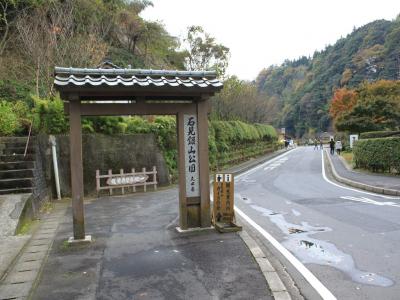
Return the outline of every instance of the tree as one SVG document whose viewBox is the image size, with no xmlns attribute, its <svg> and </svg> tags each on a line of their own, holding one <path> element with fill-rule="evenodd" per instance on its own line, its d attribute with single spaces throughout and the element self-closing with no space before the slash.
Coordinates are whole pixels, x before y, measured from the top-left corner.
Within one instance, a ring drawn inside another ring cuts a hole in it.
<svg viewBox="0 0 400 300">
<path fill-rule="evenodd" d="M 365 83 L 360 86 L 357 91 L 358 97 L 357 103 L 349 110 L 346 111 L 339 115 L 335 124 L 336 128 L 341 131 L 351 131 L 361 133 L 361 132 L 381 130 L 397 130 L 400 126 L 400 81 L 395 81 L 382 80 L 372 83 Z"/>
<path fill-rule="evenodd" d="M 346 89 L 346 88 L 336 89 L 330 102 L 329 114 L 334 121 L 346 112 L 350 111 L 354 106 L 357 102 L 357 93 L 353 90 Z"/>
<path fill-rule="evenodd" d="M 36 95 L 41 95 L 46 97 L 52 93 L 53 77 L 53 70 L 55 65 L 66 66 L 84 66 L 91 67 L 99 63 L 104 57 L 107 51 L 108 47 L 99 37 L 95 27 L 87 28 L 87 32 L 77 32 L 75 24 L 75 17 L 76 9 L 72 1 L 68 1 L 64 3 L 51 3 L 36 7 L 33 11 L 22 13 L 16 21 L 16 26 L 21 53 L 28 62 L 34 77 Z"/>
<path fill-rule="evenodd" d="M 224 75 L 228 65 L 229 55 L 229 48 L 228 48 L 221 44 L 216 43 L 215 39 L 205 32 L 201 26 L 190 26 L 184 41 L 186 43 L 188 56 L 186 60 L 186 68 L 189 70 L 215 70 L 220 76 Z"/>
</svg>

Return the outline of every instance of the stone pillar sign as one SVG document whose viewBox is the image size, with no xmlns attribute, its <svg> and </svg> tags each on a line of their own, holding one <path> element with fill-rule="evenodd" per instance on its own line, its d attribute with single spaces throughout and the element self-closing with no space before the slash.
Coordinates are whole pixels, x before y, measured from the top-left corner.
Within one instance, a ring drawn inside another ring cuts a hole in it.
<svg viewBox="0 0 400 300">
<path fill-rule="evenodd" d="M 186 198 L 196 197 L 200 197 L 199 182 L 199 165 L 198 140 L 197 119 L 196 115 L 190 115 L 184 114 L 184 134 L 185 168 L 186 190 Z"/>
</svg>

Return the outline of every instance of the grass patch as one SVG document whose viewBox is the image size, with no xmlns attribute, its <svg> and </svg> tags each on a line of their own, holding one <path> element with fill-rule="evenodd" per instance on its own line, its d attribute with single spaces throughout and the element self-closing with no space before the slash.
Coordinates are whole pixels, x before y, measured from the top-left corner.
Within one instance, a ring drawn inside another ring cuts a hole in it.
<svg viewBox="0 0 400 300">
<path fill-rule="evenodd" d="M 38 224 L 39 220 L 32 220 L 29 218 L 24 218 L 21 223 L 17 231 L 17 235 L 24 235 L 29 234 L 32 230 L 34 226 L 34 225 Z"/>
<path fill-rule="evenodd" d="M 53 209 L 54 207 L 54 203 L 50 201 L 46 201 L 48 202 L 45 202 L 42 206 L 40 210 L 41 213 L 46 213 L 46 214 L 50 213 Z"/>
<path fill-rule="evenodd" d="M 341 155 L 345 160 L 348 164 L 352 166 L 353 164 L 353 153 L 351 152 L 342 152 Z"/>
</svg>

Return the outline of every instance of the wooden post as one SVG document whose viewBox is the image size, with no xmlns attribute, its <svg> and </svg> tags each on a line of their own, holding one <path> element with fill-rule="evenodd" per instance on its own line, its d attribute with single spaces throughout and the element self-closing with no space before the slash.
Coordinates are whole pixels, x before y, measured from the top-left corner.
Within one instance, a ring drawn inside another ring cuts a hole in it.
<svg viewBox="0 0 400 300">
<path fill-rule="evenodd" d="M 145 181 L 143 188 L 144 186 L 144 192 L 148 191 L 147 190 L 147 186 Z M 142 172 L 145 176 L 146 174 L 146 168 L 142 168 Z"/>
<path fill-rule="evenodd" d="M 99 170 L 96 170 L 96 187 L 97 197 L 99 197 L 100 189 L 100 174 Z"/>
<path fill-rule="evenodd" d="M 121 191 L 122 195 L 126 194 L 125 193 L 125 188 L 123 187 L 122 186 Z M 124 173 L 123 169 L 120 169 L 120 174 L 123 175 Z"/>
<path fill-rule="evenodd" d="M 157 190 L 157 175 L 156 177 L 157 171 L 155 166 L 153 166 L 153 178 L 154 186 L 154 190 Z"/>
<path fill-rule="evenodd" d="M 209 166 L 208 143 L 208 119 L 207 115 L 208 109 L 208 99 L 203 99 L 197 103 L 198 134 L 199 152 L 199 167 L 200 187 L 200 191 L 201 227 L 211 227 L 210 202 L 209 177 Z"/>
<path fill-rule="evenodd" d="M 112 178 L 111 174 L 112 176 L 112 171 L 110 168 L 108 171 L 108 175 L 110 175 L 109 178 Z M 110 186 L 109 193 L 111 197 L 113 193 L 113 190 Z"/>
<path fill-rule="evenodd" d="M 132 191 L 135 192 L 136 192 L 136 188 L 134 184 L 132 186 Z M 135 168 L 132 168 L 131 171 L 132 174 L 135 173 Z"/>
<path fill-rule="evenodd" d="M 180 228 L 184 230 L 188 228 L 187 208 L 186 197 L 186 188 L 185 183 L 186 185 L 185 172 L 185 157 L 184 134 L 184 116 L 183 112 L 179 112 L 176 118 L 177 130 L 178 152 L 178 159 L 179 181 L 179 214 Z"/>
<path fill-rule="evenodd" d="M 70 97 L 69 107 L 70 111 L 69 119 L 70 127 L 70 155 L 71 177 L 72 201 L 73 224 L 74 238 L 76 240 L 85 239 L 85 231 L 84 210 L 83 199 L 84 195 L 83 190 L 83 177 L 82 154 L 82 143 L 80 102 L 78 96 Z"/>
</svg>

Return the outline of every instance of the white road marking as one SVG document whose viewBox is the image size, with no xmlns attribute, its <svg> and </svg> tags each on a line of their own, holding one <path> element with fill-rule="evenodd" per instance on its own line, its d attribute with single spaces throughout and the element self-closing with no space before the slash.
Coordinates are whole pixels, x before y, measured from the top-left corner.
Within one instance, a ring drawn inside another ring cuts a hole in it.
<svg viewBox="0 0 400 300">
<path fill-rule="evenodd" d="M 301 274 L 317 292 L 324 300 L 333 300 L 337 299 L 318 279 L 315 275 L 310 272 L 297 258 L 282 245 L 271 235 L 259 225 L 255 222 L 242 211 L 235 206 L 235 211 L 247 222 L 254 228 L 272 244 Z"/>
<path fill-rule="evenodd" d="M 317 277 L 313 274 L 289 251 L 282 245 L 270 234 L 248 216 L 235 205 L 235 211 L 247 222 L 263 236 L 294 266 L 307 281 L 317 292 L 324 300 L 336 300 L 336 297 L 321 283 Z M 237 179 L 255 172 L 257 170 L 264 167 L 270 163 L 279 159 L 282 159 L 282 157 L 288 155 L 294 149 L 287 152 L 265 163 L 239 175 L 235 177 Z"/>
<path fill-rule="evenodd" d="M 379 206 L 385 206 L 400 207 L 400 205 L 393 202 L 381 202 L 377 201 L 364 197 L 360 197 L 344 196 L 339 197 L 346 200 L 348 200 L 365 203 L 367 204 L 371 204 Z"/>
<path fill-rule="evenodd" d="M 320 151 L 322 152 L 321 161 L 322 159 L 322 173 L 323 179 L 327 182 L 340 188 L 349 190 L 361 193 L 370 195 L 387 199 L 400 199 L 399 197 L 393 197 L 377 194 L 352 188 L 343 186 L 333 182 L 327 178 L 326 173 L 325 175 L 324 158 L 324 151 Z"/>
<path fill-rule="evenodd" d="M 262 164 L 258 165 L 258 166 L 236 176 L 235 179 L 238 179 L 244 176 L 249 175 L 260 169 L 265 167 L 270 164 L 271 164 L 281 158 L 287 155 L 293 151 L 297 150 L 296 149 L 292 149 L 270 160 L 269 160 Z"/>
<path fill-rule="evenodd" d="M 276 167 L 272 166 L 268 166 L 263 169 L 265 170 L 272 170 Z"/>
</svg>

